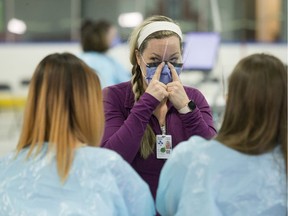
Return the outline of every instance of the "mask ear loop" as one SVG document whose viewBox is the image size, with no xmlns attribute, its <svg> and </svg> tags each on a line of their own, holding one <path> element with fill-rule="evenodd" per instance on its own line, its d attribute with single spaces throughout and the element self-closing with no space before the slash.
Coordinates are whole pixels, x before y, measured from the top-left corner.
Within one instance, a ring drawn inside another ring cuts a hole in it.
<svg viewBox="0 0 288 216">
<path fill-rule="evenodd" d="M 139 65 L 142 75 L 147 81 L 147 84 L 149 84 L 151 80 L 152 79 L 148 79 L 147 74 L 145 76 L 142 69 L 140 66 L 141 65 Z M 142 60 L 146 66 L 146 67 L 150 67 L 149 66 L 145 61 L 142 55 L 140 53 L 140 55 L 142 59 Z"/>
<path fill-rule="evenodd" d="M 142 55 L 140 54 L 141 57 L 146 66 L 149 66 L 145 61 Z"/>
</svg>

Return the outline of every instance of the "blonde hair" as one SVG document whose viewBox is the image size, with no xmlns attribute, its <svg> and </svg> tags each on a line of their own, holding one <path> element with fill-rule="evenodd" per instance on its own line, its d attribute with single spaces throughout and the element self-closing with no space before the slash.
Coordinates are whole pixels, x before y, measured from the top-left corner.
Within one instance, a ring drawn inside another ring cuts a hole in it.
<svg viewBox="0 0 288 216">
<path fill-rule="evenodd" d="M 181 39 L 178 34 L 172 31 L 168 30 L 161 30 L 153 33 L 147 37 L 142 43 L 138 50 L 138 42 L 139 34 L 143 28 L 147 25 L 156 21 L 163 21 L 172 22 L 176 24 L 173 20 L 164 16 L 156 15 L 146 19 L 141 25 L 134 29 L 131 35 L 129 40 L 130 44 L 130 61 L 132 65 L 132 77 L 131 82 L 132 86 L 132 90 L 134 94 L 134 98 L 135 102 L 138 101 L 141 96 L 145 91 L 143 84 L 143 78 L 140 67 L 137 63 L 137 60 L 135 52 L 137 50 L 142 54 L 146 48 L 149 40 L 154 39 L 159 39 L 166 38 L 172 36 L 177 36 L 179 39 L 180 46 L 182 50 L 182 43 Z M 141 156 L 145 159 L 154 152 L 156 140 L 154 131 L 152 129 L 148 124 L 145 131 L 141 141 L 141 145 L 140 152 Z"/>
<path fill-rule="evenodd" d="M 104 115 L 100 82 L 95 72 L 91 69 L 81 60 L 72 54 L 66 53 L 60 54 L 56 53 L 47 56 L 40 62 L 35 71 L 31 81 L 24 117 L 23 127 L 17 148 L 17 154 L 24 148 L 29 148 L 27 159 L 32 155 L 37 156 L 43 147 L 44 142 L 48 142 L 48 152 L 55 151 L 57 164 L 58 173 L 63 183 L 67 178 L 73 161 L 75 149 L 79 143 L 84 143 L 90 146 L 99 146 L 102 137 L 104 125 Z"/>
</svg>

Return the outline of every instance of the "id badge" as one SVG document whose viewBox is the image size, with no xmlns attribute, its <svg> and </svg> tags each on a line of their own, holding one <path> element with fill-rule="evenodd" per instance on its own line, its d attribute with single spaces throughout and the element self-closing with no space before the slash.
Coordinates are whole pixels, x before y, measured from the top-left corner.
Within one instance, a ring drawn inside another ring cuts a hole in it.
<svg viewBox="0 0 288 216">
<path fill-rule="evenodd" d="M 172 152 L 172 139 L 171 135 L 156 135 L 156 149 L 157 155 L 156 153 L 157 159 L 168 159 L 169 156 Z"/>
</svg>

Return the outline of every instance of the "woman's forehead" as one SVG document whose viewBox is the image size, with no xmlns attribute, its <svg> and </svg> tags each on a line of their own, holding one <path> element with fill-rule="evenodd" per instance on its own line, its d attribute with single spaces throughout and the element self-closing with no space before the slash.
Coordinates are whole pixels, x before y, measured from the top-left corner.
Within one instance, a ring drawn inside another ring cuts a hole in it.
<svg viewBox="0 0 288 216">
<path fill-rule="evenodd" d="M 160 39 L 150 39 L 147 43 L 146 50 L 145 48 L 144 52 L 149 53 L 153 53 L 162 54 L 165 52 L 176 52 L 181 50 L 179 38 L 175 36 L 173 36 L 169 37 Z"/>
</svg>

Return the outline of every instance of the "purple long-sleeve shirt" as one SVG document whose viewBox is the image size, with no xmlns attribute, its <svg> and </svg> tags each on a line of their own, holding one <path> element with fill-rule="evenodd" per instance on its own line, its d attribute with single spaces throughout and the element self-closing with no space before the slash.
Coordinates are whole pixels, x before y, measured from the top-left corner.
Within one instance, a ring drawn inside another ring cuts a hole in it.
<svg viewBox="0 0 288 216">
<path fill-rule="evenodd" d="M 156 134 L 162 134 L 159 123 L 153 112 L 160 102 L 150 94 L 144 93 L 135 104 L 134 95 L 132 91 L 132 86 L 130 82 L 126 82 L 108 87 L 103 90 L 105 117 L 106 119 L 104 135 L 100 146 L 114 150 L 120 154 L 125 160 L 129 162 L 142 178 L 148 183 L 153 196 L 155 198 L 160 172 L 166 160 L 156 158 L 156 151 L 146 159 L 142 158 L 139 151 L 141 140 L 148 123 Z M 198 135 L 207 138 L 212 138 L 216 133 L 213 123 L 210 107 L 201 92 L 193 88 L 184 86 L 185 90 L 189 98 L 194 101 L 197 106 L 195 110 L 186 114 L 181 114 L 173 107 L 172 103 L 168 102 L 168 111 L 166 115 L 166 134 L 172 135 L 172 144 L 173 148 L 179 143 L 188 139 L 193 135 Z"/>
</svg>

